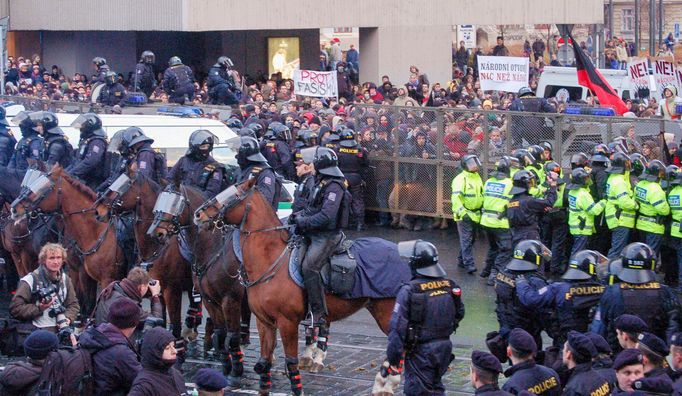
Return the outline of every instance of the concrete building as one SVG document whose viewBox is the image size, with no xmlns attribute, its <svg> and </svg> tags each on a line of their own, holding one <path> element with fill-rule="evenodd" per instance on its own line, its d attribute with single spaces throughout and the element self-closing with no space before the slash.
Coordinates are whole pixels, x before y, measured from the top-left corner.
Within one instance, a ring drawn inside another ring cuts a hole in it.
<svg viewBox="0 0 682 396">
<path fill-rule="evenodd" d="M 117 72 L 131 71 L 140 53 L 148 48 L 157 54 L 157 65 L 162 71 L 168 58 L 177 54 L 187 64 L 206 70 L 218 56 L 226 54 L 232 58 L 238 69 L 253 75 L 259 71 L 267 72 L 271 63 L 272 48 L 268 49 L 268 38 L 298 38 L 300 68 L 316 70 L 319 60 L 320 28 L 344 26 L 358 28 L 362 81 L 377 81 L 381 75 L 388 74 L 394 81 L 406 81 L 412 64 L 429 74 L 431 81 L 448 81 L 451 77 L 451 56 L 452 26 L 460 24 L 488 25 L 495 24 L 551 24 L 555 23 L 600 24 L 604 21 L 603 0 L 521 0 L 511 1 L 489 0 L 429 0 L 419 3 L 402 0 L 351 0 L 341 3 L 324 0 L 259 1 L 225 0 L 87 0 L 0 0 L 0 16 L 9 16 L 10 30 L 8 47 L 10 55 L 40 54 L 46 65 L 58 64 L 69 75 L 77 71 L 92 72 L 90 61 L 94 56 L 104 56 Z M 279 40 L 280 49 L 290 45 Z"/>
</svg>

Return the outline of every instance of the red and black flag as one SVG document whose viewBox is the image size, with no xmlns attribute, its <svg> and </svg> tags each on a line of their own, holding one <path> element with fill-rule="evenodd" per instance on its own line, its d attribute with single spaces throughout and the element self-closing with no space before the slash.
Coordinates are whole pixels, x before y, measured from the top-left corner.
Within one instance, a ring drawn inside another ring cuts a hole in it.
<svg viewBox="0 0 682 396">
<path fill-rule="evenodd" d="M 573 47 L 577 71 L 578 83 L 583 86 L 589 89 L 596 95 L 599 100 L 600 105 L 612 107 L 618 115 L 622 115 L 626 112 L 630 111 L 627 106 L 614 89 L 610 85 L 599 71 L 593 64 L 580 47 L 569 32 L 568 36 L 573 43 Z"/>
</svg>

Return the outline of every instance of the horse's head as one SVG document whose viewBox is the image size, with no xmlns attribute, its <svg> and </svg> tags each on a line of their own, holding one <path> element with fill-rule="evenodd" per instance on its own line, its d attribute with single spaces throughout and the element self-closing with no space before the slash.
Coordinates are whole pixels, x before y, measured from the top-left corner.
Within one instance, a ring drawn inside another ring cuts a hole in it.
<svg viewBox="0 0 682 396">
<path fill-rule="evenodd" d="M 12 217 L 15 221 L 26 215 L 33 215 L 38 212 L 44 212 L 49 213 L 58 211 L 60 203 L 59 201 L 60 189 L 57 185 L 62 175 L 63 169 L 58 163 L 53 166 L 49 173 L 36 169 L 28 169 L 21 184 L 21 190 L 18 196 L 11 205 Z"/>
<path fill-rule="evenodd" d="M 177 190 L 175 185 L 171 184 L 158 196 L 153 210 L 154 216 L 154 220 L 147 231 L 147 235 L 156 238 L 161 242 L 165 242 L 168 237 L 179 233 L 181 229 L 191 224 L 191 215 L 186 196 Z"/>
<path fill-rule="evenodd" d="M 220 227 L 220 225 L 225 224 L 237 225 L 241 222 L 244 215 L 245 206 L 244 201 L 250 196 L 256 182 L 256 178 L 252 178 L 244 182 L 230 187 L 204 203 L 194 213 L 194 223 L 199 226 L 211 225 Z"/>
<path fill-rule="evenodd" d="M 104 192 L 100 194 L 95 206 L 96 217 L 98 221 L 104 222 L 108 222 L 112 215 L 117 215 L 123 212 L 129 211 L 134 209 L 137 203 L 138 195 L 134 192 L 138 190 L 130 188 L 137 182 L 137 174 L 134 169 L 129 169 L 123 173 L 116 179 L 112 183 Z"/>
</svg>

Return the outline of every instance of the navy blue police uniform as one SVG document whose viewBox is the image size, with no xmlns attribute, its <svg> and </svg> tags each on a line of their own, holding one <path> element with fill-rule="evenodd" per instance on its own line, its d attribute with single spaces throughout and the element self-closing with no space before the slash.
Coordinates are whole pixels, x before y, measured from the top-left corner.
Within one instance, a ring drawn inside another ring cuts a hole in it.
<svg viewBox="0 0 682 396">
<path fill-rule="evenodd" d="M 8 167 L 22 172 L 28 168 L 28 159 L 41 160 L 42 156 L 43 140 L 41 136 L 33 129 L 34 125 L 32 120 L 29 116 L 29 112 L 22 112 L 13 118 L 13 122 L 19 125 L 22 137 L 16 144 L 16 148 L 9 162 Z"/>
<path fill-rule="evenodd" d="M 127 94 L 124 86 L 118 82 L 114 82 L 112 85 L 108 83 L 104 86 L 102 88 L 99 95 L 98 102 L 106 106 L 113 106 L 117 105 L 121 107 L 125 106 Z"/>
<path fill-rule="evenodd" d="M 184 104 L 187 99 L 192 100 L 195 91 L 194 82 L 194 77 L 191 69 L 187 66 L 180 63 L 169 67 L 165 70 L 162 83 L 163 88 L 165 89 L 169 96 L 169 102 L 174 103 Z"/>
<path fill-rule="evenodd" d="M 341 132 L 341 141 L 338 146 L 334 149 L 339 159 L 339 167 L 344 174 L 348 183 L 348 189 L 352 196 L 351 209 L 357 225 L 360 230 L 364 228 L 365 207 L 364 192 L 364 176 L 369 166 L 367 150 L 358 144 L 354 138 L 352 130 L 346 129 Z"/>
<path fill-rule="evenodd" d="M 272 206 L 275 211 L 277 210 L 281 192 L 281 182 L 278 176 L 266 161 L 257 163 L 253 162 L 249 163 L 246 167 L 241 170 L 237 178 L 237 183 L 247 180 L 253 177 L 257 178 L 255 187 L 263 196 L 268 203 Z"/>
<path fill-rule="evenodd" d="M 0 166 L 7 166 L 14 155 L 16 143 L 17 143 L 16 139 L 9 128 L 9 124 L 5 118 L 6 112 L 4 107 L 0 107 Z"/>
<path fill-rule="evenodd" d="M 502 389 L 515 395 L 525 391 L 538 395 L 547 396 L 557 396 L 561 394 L 561 383 L 558 374 L 550 368 L 536 363 L 533 356 L 537 351 L 537 346 L 533 337 L 523 329 L 517 328 L 511 331 L 508 338 L 508 345 L 521 356 L 532 356 L 527 360 L 523 361 L 513 365 L 506 370 L 504 374 L 508 379 L 505 383 Z"/>
<path fill-rule="evenodd" d="M 552 208 L 557 197 L 556 191 L 556 187 L 550 187 L 546 192 L 544 198 L 537 198 L 529 194 L 530 187 L 523 187 L 517 186 L 517 180 L 526 173 L 530 175 L 530 171 L 522 170 L 514 174 L 514 186 L 511 191 L 512 197 L 507 206 L 507 215 L 509 222 L 512 235 L 512 245 L 514 246 L 522 240 L 536 240 L 540 239 L 538 226 L 540 221 L 546 210 Z"/>
<path fill-rule="evenodd" d="M 592 359 L 597 353 L 592 341 L 585 335 L 572 330 L 567 336 L 568 349 L 573 353 L 574 359 L 579 359 L 579 364 L 576 360 L 576 366 L 568 371 L 568 380 L 564 388 L 563 395 L 571 396 L 586 395 L 609 395 L 612 389 L 607 379 L 601 376 L 592 366 Z"/>
<path fill-rule="evenodd" d="M 207 81 L 209 99 L 211 104 L 226 105 L 232 105 L 240 103 L 233 92 L 235 88 L 234 78 L 230 75 L 228 70 L 223 67 L 219 64 L 214 64 L 209 71 Z"/>
<path fill-rule="evenodd" d="M 157 84 L 152 64 L 150 64 L 143 62 L 141 62 L 136 65 L 135 72 L 134 82 L 133 82 L 135 90 L 143 92 L 148 97 L 150 97 L 156 88 Z"/>
<path fill-rule="evenodd" d="M 76 153 L 74 163 L 66 170 L 71 174 L 83 180 L 90 188 L 95 189 L 108 177 L 108 171 L 106 161 L 106 155 L 108 143 L 106 133 L 101 126 L 101 122 L 97 116 L 93 114 L 86 114 L 78 117 L 71 126 L 78 127 L 81 131 L 81 136 L 78 149 Z"/>
<path fill-rule="evenodd" d="M 471 365 L 477 369 L 482 370 L 493 375 L 493 379 L 492 383 L 487 383 L 482 385 L 475 389 L 475 395 L 496 396 L 504 396 L 511 395 L 511 393 L 500 389 L 497 383 L 497 378 L 502 371 L 502 366 L 498 359 L 493 355 L 489 353 L 476 350 L 474 350 L 471 355 Z"/>
</svg>

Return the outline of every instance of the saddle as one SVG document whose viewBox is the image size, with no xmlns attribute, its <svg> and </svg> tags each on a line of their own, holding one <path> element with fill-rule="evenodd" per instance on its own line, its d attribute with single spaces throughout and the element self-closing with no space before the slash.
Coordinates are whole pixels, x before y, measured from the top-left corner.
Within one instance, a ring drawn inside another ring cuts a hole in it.
<svg viewBox="0 0 682 396">
<path fill-rule="evenodd" d="M 337 246 L 320 271 L 325 288 L 331 293 L 339 295 L 346 294 L 352 290 L 355 282 L 355 273 L 357 266 L 357 262 L 350 249 L 353 244 L 353 240 L 347 239 L 343 233 L 342 237 Z M 289 267 L 289 273 L 292 279 L 298 286 L 303 287 L 303 277 L 301 271 L 301 265 L 309 244 L 305 238 L 301 238 L 295 242 L 290 258 Z"/>
</svg>

